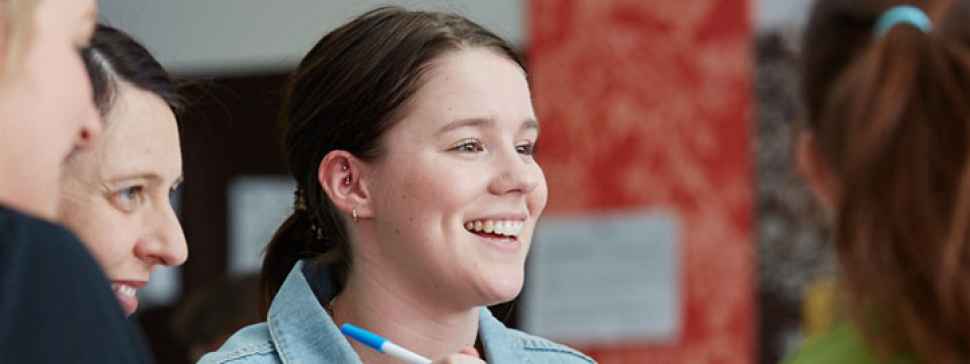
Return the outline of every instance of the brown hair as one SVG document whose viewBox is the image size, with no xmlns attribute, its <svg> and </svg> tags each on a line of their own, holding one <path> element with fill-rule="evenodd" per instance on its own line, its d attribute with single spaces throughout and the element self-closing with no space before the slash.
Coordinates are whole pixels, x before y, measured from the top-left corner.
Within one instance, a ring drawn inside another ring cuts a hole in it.
<svg viewBox="0 0 970 364">
<path fill-rule="evenodd" d="M 209 283 L 185 298 L 175 311 L 171 320 L 172 333 L 184 344 L 188 347 L 192 362 L 197 362 L 204 353 L 216 350 L 235 332 L 246 326 L 261 321 L 257 305 L 259 296 L 259 279 L 255 273 L 250 275 L 224 277 Z"/>
<path fill-rule="evenodd" d="M 179 93 L 177 83 L 147 49 L 130 35 L 116 28 L 98 23 L 88 46 L 80 52 L 92 86 L 95 105 L 102 116 L 106 116 L 112 108 L 117 97 L 118 83 L 122 81 L 127 82 L 142 90 L 147 91 L 161 98 L 175 114 L 184 109 L 184 101 Z"/>
<path fill-rule="evenodd" d="M 835 241 L 857 323 L 880 355 L 914 355 L 925 362 L 965 362 L 970 360 L 970 182 L 970 15 L 968 1 L 818 0 L 813 10 L 804 38 L 803 96 L 806 104 L 807 126 L 814 134 L 819 155 L 839 182 Z M 907 24 L 898 24 L 883 35 L 874 34 L 875 22 L 892 6 L 906 4 L 922 7 L 932 20 L 933 29 L 927 33 Z"/>
<path fill-rule="evenodd" d="M 291 173 L 296 180 L 300 206 L 279 228 L 268 246 L 262 268 L 263 314 L 296 262 L 305 257 L 332 266 L 334 284 L 339 290 L 344 285 L 351 265 L 350 250 L 345 223 L 317 181 L 317 168 L 326 154 L 335 150 L 346 151 L 363 160 L 373 160 L 381 156 L 380 137 L 396 122 L 411 96 L 420 88 L 423 77 L 435 59 L 447 53 L 470 47 L 487 48 L 522 65 L 521 61 L 506 41 L 479 25 L 459 15 L 436 12 L 410 11 L 397 7 L 382 7 L 366 13 L 324 36 L 308 53 L 293 74 L 285 94 L 281 120 L 285 127 L 284 146 Z"/>
</svg>

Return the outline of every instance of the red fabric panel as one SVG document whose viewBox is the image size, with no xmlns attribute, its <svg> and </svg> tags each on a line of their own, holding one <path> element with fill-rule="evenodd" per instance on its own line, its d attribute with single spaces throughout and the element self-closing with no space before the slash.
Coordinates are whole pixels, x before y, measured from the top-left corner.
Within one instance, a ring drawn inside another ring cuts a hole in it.
<svg viewBox="0 0 970 364">
<path fill-rule="evenodd" d="M 651 206 L 677 212 L 683 226 L 681 246 L 683 320 L 679 337 L 673 342 L 589 346 L 573 343 L 603 363 L 753 363 L 755 359 L 755 303 L 756 261 L 754 255 L 752 210 L 754 194 L 751 115 L 752 109 L 752 36 L 748 0 L 713 0 L 651 1 L 637 0 L 532 0 L 529 4 L 529 65 L 542 132 L 539 144 L 540 159 L 550 185 L 550 202 L 545 216 Z"/>
</svg>

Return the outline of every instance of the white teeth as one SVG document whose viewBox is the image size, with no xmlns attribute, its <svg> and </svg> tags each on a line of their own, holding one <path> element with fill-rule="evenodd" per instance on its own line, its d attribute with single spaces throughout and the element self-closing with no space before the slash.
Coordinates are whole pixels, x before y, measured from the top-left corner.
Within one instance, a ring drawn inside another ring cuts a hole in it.
<svg viewBox="0 0 970 364">
<path fill-rule="evenodd" d="M 466 230 L 473 232 L 481 232 L 504 236 L 515 237 L 520 234 L 524 224 L 524 221 L 514 220 L 475 220 L 477 221 L 464 223 Z"/>
<path fill-rule="evenodd" d="M 135 297 L 136 293 L 136 289 L 130 286 L 122 284 L 113 284 L 112 287 L 115 292 L 129 296 Z"/>
</svg>

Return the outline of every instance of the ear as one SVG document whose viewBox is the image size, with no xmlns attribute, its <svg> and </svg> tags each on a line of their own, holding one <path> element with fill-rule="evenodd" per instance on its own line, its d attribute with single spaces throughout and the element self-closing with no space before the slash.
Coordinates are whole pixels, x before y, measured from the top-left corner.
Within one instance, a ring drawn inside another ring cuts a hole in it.
<svg viewBox="0 0 970 364">
<path fill-rule="evenodd" d="M 838 199 L 837 182 L 830 169 L 821 156 L 814 134 L 812 132 L 803 130 L 798 133 L 795 149 L 796 166 L 799 174 L 806 180 L 808 185 L 821 205 L 830 211 L 836 206 Z"/>
<path fill-rule="evenodd" d="M 334 205 L 336 209 L 344 213 L 349 222 L 352 217 L 355 209 L 359 219 L 373 216 L 370 206 L 370 195 L 362 178 L 365 166 L 363 162 L 348 152 L 341 150 L 335 150 L 327 154 L 322 160 L 318 168 L 318 181 Z"/>
</svg>

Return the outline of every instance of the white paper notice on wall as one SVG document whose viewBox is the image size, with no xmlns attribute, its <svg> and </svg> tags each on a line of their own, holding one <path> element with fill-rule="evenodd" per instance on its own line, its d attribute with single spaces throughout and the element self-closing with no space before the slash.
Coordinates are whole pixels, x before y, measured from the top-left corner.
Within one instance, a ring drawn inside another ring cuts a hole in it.
<svg viewBox="0 0 970 364">
<path fill-rule="evenodd" d="M 676 215 L 665 211 L 641 210 L 588 216 L 546 217 L 541 219 L 534 239 L 527 270 L 526 288 L 523 293 L 521 322 L 524 330 L 535 335 L 573 343 L 598 344 L 637 342 L 665 343 L 675 340 L 681 328 L 680 265 L 679 241 L 681 225 Z"/>
<path fill-rule="evenodd" d="M 295 182 L 289 176 L 244 176 L 231 181 L 228 188 L 229 268 L 230 273 L 237 274 L 258 272 L 261 266 L 264 249 L 281 223 L 293 212 Z"/>
</svg>

